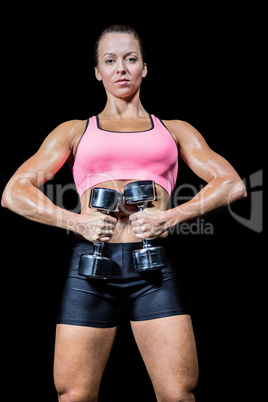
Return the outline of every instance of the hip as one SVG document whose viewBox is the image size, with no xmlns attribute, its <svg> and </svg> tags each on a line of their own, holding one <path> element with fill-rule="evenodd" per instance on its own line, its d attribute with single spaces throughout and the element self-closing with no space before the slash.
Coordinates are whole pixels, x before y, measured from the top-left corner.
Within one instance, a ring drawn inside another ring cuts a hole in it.
<svg viewBox="0 0 268 402">
<path fill-rule="evenodd" d="M 132 280 L 137 281 L 149 280 L 154 280 L 158 277 L 168 273 L 174 276 L 177 272 L 177 263 L 174 255 L 174 251 L 171 246 L 168 238 L 159 238 L 152 241 L 153 246 L 165 248 L 166 260 L 166 266 L 158 270 L 149 272 L 137 272 L 134 266 L 133 257 L 133 253 L 142 248 L 143 244 L 142 242 L 114 242 L 104 243 L 102 254 L 113 261 L 110 276 L 109 282 L 125 283 Z M 73 246 L 70 264 L 68 274 L 81 279 L 84 277 L 78 274 L 78 269 L 81 255 L 86 254 L 93 254 L 93 243 L 86 240 L 79 239 L 75 239 Z"/>
</svg>

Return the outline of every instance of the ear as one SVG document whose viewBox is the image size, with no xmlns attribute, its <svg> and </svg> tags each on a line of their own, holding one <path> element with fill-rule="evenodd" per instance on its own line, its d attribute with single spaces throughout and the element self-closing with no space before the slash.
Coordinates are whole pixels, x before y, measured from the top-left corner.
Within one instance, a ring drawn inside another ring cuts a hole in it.
<svg viewBox="0 0 268 402">
<path fill-rule="evenodd" d="M 98 81 L 102 81 L 102 78 L 100 73 L 98 67 L 96 67 L 94 68 L 95 72 L 95 75 Z"/>
<path fill-rule="evenodd" d="M 142 76 L 142 78 L 145 78 L 148 72 L 147 68 L 147 64 L 145 62 L 144 64 Z"/>
</svg>

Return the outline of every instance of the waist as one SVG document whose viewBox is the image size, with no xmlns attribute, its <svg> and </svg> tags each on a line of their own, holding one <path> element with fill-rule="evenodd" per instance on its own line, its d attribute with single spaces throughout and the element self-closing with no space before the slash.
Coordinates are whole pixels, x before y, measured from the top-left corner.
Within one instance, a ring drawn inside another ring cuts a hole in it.
<svg viewBox="0 0 268 402">
<path fill-rule="evenodd" d="M 114 230 L 114 233 L 109 243 L 130 243 L 134 242 L 135 243 L 140 242 L 132 230 L 132 226 L 129 217 L 132 214 L 138 212 L 139 208 L 135 205 L 126 205 L 124 201 L 123 204 L 120 208 L 120 211 L 115 213 L 115 212 L 110 214 L 117 219 L 117 223 Z M 160 186 L 156 184 L 157 196 L 157 201 L 153 201 L 150 206 L 151 212 L 154 208 L 157 212 L 157 210 L 166 210 L 168 205 L 169 197 L 167 192 Z M 124 192 L 124 185 L 129 182 L 129 180 L 125 181 L 121 180 L 119 181 L 110 182 L 110 181 L 102 183 L 99 187 L 110 188 L 119 191 Z M 89 203 L 91 188 L 82 194 L 81 199 L 81 214 L 86 214 L 90 212 Z M 167 233 L 160 236 L 164 238 L 167 237 Z"/>
<path fill-rule="evenodd" d="M 137 245 L 137 243 L 138 243 L 142 244 L 142 240 L 138 239 L 132 230 L 132 227 L 128 216 L 122 215 L 118 217 L 118 214 L 113 214 L 117 219 L 118 220 L 116 225 L 112 236 L 110 241 L 104 244 L 123 244 L 132 243 Z M 165 232 L 158 238 L 153 241 L 160 239 L 158 240 L 164 239 L 168 237 L 168 232 Z M 81 236 L 76 234 L 76 238 L 88 242 Z"/>
<path fill-rule="evenodd" d="M 104 243 L 103 254 L 107 253 L 118 250 L 127 251 L 133 251 L 141 248 L 143 243 L 140 239 L 139 241 L 134 242 L 113 242 L 111 241 Z M 92 242 L 80 237 L 79 235 L 76 235 L 74 239 L 74 248 L 78 247 L 79 249 L 81 246 L 82 253 L 88 253 L 88 247 L 93 250 L 93 244 Z M 150 241 L 153 246 L 162 246 L 169 250 L 170 250 L 172 246 L 168 237 L 160 237 Z"/>
</svg>

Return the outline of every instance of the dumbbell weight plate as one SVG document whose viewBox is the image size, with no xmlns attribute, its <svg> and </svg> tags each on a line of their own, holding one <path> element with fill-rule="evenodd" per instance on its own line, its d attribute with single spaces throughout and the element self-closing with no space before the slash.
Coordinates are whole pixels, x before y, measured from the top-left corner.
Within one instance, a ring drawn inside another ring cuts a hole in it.
<svg viewBox="0 0 268 402">
<path fill-rule="evenodd" d="M 126 204 L 135 204 L 143 202 L 148 202 L 157 201 L 156 188 L 154 181 L 144 180 L 146 181 L 139 181 L 131 182 L 125 185 L 124 188 L 124 192 L 125 200 Z"/>
<path fill-rule="evenodd" d="M 133 251 L 133 257 L 134 269 L 138 272 L 150 271 L 155 270 L 166 267 L 167 265 L 166 256 L 164 247 L 157 247 L 152 246 L 154 247 L 148 247 Z"/>
<path fill-rule="evenodd" d="M 106 188 L 97 187 L 92 189 L 90 196 L 89 206 L 104 211 L 111 211 L 115 212 L 119 211 L 119 207 L 122 203 L 123 199 L 123 193 L 112 189 Z"/>
<path fill-rule="evenodd" d="M 113 260 L 102 256 L 97 256 L 93 254 L 92 255 L 88 254 L 83 254 L 80 258 L 79 268 L 78 269 L 78 273 L 87 277 L 88 278 L 101 279 L 105 280 L 109 278 L 110 276 L 110 271 L 112 266 Z"/>
</svg>

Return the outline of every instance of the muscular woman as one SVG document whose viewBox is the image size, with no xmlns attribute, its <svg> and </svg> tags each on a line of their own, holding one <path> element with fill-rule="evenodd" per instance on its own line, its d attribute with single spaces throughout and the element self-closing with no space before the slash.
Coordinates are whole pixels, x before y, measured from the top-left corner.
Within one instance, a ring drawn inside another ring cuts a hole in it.
<svg viewBox="0 0 268 402">
<path fill-rule="evenodd" d="M 63 292 L 56 333 L 54 375 L 59 401 L 96 401 L 103 372 L 109 356 L 120 318 L 120 309 L 127 311 L 135 339 L 150 376 L 158 402 L 191 402 L 195 400 L 193 392 L 198 380 L 198 366 L 196 348 L 190 315 L 186 310 L 180 294 L 180 286 L 174 256 L 177 250 L 170 250 L 167 238 L 168 230 L 181 223 L 204 215 L 246 196 L 245 188 L 237 172 L 224 158 L 212 151 L 200 133 L 188 123 L 178 120 L 163 121 L 146 111 L 140 101 L 140 86 L 147 73 L 141 40 L 134 29 L 125 26 L 112 26 L 103 32 L 96 43 L 95 54 L 95 73 L 97 80 L 102 81 L 107 97 L 107 102 L 101 113 L 84 121 L 76 120 L 63 123 L 48 135 L 38 151 L 17 170 L 8 183 L 2 196 L 2 205 L 31 220 L 73 231 L 77 235 L 69 272 Z M 107 215 L 88 207 L 92 187 L 101 187 L 124 191 L 124 184 L 138 180 L 154 180 L 159 199 L 140 212 L 136 207 L 123 204 L 119 212 Z M 54 205 L 38 188 L 53 176 L 69 158 L 73 159 L 74 180 L 81 200 L 81 213 L 77 214 Z M 150 238 L 166 247 L 168 266 L 155 274 L 143 275 L 133 270 L 132 250 L 139 249 L 141 240 Z M 167 205 L 177 177 L 179 154 L 192 171 L 208 184 L 190 201 L 168 210 Z M 111 278 L 107 281 L 85 278 L 77 273 L 80 255 L 90 251 L 95 240 L 105 242 L 104 255 L 114 260 Z"/>
</svg>

